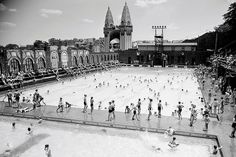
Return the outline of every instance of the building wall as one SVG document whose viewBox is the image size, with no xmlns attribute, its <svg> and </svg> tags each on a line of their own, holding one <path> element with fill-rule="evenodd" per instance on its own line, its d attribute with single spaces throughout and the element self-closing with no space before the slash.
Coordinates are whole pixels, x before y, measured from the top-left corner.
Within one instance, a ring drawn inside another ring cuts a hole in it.
<svg viewBox="0 0 236 157">
<path fill-rule="evenodd" d="M 208 58 L 212 55 L 212 52 L 202 51 L 165 51 L 165 53 L 167 56 L 167 65 L 193 65 L 206 64 Z M 136 64 L 134 63 L 141 64 L 150 64 L 150 66 L 153 61 L 154 65 L 161 65 L 162 58 L 160 53 L 157 54 L 155 51 L 140 51 L 137 49 L 128 49 L 130 50 L 123 51 L 119 51 L 119 61 L 128 64 Z"/>
<path fill-rule="evenodd" d="M 11 62 L 14 58 L 18 63 L 19 61 L 19 70 L 25 72 L 27 72 L 26 64 L 26 60 L 28 59 L 32 60 L 33 65 L 32 66 L 32 71 L 36 71 L 35 72 L 39 70 L 39 64 L 40 60 L 44 60 L 45 66 L 44 70 L 49 69 L 55 69 L 62 68 L 75 67 L 81 65 L 105 63 L 111 61 L 119 60 L 118 59 L 118 53 L 106 52 L 108 53 L 100 52 L 102 53 L 97 53 L 93 52 L 93 53 L 88 52 L 90 51 L 73 48 L 63 47 L 51 46 L 46 49 L 46 51 L 42 50 L 28 50 L 24 49 L 8 50 L 4 50 L 4 51 L 0 53 L 0 73 L 9 74 L 11 67 Z M 76 66 L 73 62 L 73 57 L 77 58 L 76 59 L 77 64 Z"/>
<path fill-rule="evenodd" d="M 191 46 L 189 45 L 190 46 L 186 45 L 164 45 L 163 47 L 164 51 L 196 51 L 196 45 Z M 155 51 L 155 45 L 138 45 L 138 50 L 141 51 Z M 157 45 L 156 49 L 159 50 L 159 45 Z"/>
</svg>

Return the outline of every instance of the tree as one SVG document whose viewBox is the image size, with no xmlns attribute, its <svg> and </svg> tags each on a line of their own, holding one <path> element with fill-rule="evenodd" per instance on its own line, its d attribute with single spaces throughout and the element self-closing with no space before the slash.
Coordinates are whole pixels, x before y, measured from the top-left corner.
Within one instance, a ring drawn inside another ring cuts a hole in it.
<svg viewBox="0 0 236 157">
<path fill-rule="evenodd" d="M 232 3 L 229 7 L 228 12 L 223 15 L 224 19 L 225 20 L 224 25 L 228 25 L 229 26 L 231 30 L 235 32 L 236 30 L 236 2 Z"/>
<path fill-rule="evenodd" d="M 20 47 L 16 44 L 9 44 L 4 47 L 7 49 L 18 49 Z"/>
<path fill-rule="evenodd" d="M 35 44 L 33 44 L 35 49 L 40 49 L 45 50 L 48 45 L 49 44 L 45 41 L 37 40 L 33 43 Z"/>
</svg>

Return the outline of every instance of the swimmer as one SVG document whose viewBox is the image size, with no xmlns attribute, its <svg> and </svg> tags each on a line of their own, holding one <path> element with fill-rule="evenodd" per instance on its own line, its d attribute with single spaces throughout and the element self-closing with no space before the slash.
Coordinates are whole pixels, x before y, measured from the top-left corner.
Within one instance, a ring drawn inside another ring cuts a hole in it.
<svg viewBox="0 0 236 157">
<path fill-rule="evenodd" d="M 165 102 L 165 106 L 168 106 L 168 104 L 169 103 Z"/>
<path fill-rule="evenodd" d="M 156 151 L 161 151 L 161 148 L 156 146 L 152 146 L 152 148 Z"/>
<path fill-rule="evenodd" d="M 73 105 L 67 102 L 65 102 L 65 108 L 69 108 Z"/>
<path fill-rule="evenodd" d="M 102 105 L 101 107 L 102 102 L 100 101 L 98 106 L 98 110 L 102 110 L 101 109 Z"/>
<path fill-rule="evenodd" d="M 175 132 L 175 130 L 170 126 L 164 133 L 165 135 L 172 136 Z"/>
<path fill-rule="evenodd" d="M 12 129 L 15 129 L 15 122 L 13 122 L 12 125 Z"/>
<path fill-rule="evenodd" d="M 13 146 L 9 143 L 7 143 L 6 146 L 6 148 L 3 155 L 7 156 L 5 157 L 10 156 L 12 147 Z"/>
<path fill-rule="evenodd" d="M 174 141 L 176 141 L 176 137 L 173 137 L 172 141 L 169 142 L 168 146 L 172 148 L 175 148 L 180 145 Z"/>
<path fill-rule="evenodd" d="M 130 113 L 130 109 L 128 105 L 127 105 L 125 109 L 125 114 L 128 113 L 126 114 Z"/>
<path fill-rule="evenodd" d="M 215 145 L 213 147 L 213 152 L 212 153 L 213 155 L 217 155 L 218 151 L 219 150 L 223 148 L 222 146 L 218 147 Z"/>
<path fill-rule="evenodd" d="M 28 130 L 27 135 L 32 135 L 33 132 L 31 128 L 29 126 L 27 129 L 27 132 Z"/>
<path fill-rule="evenodd" d="M 40 118 L 38 121 L 38 124 L 41 124 L 43 120 L 43 119 Z"/>
<path fill-rule="evenodd" d="M 50 145 L 46 144 L 44 149 L 45 151 L 46 157 L 52 157 L 51 152 L 50 148 L 49 150 L 49 146 Z"/>
</svg>

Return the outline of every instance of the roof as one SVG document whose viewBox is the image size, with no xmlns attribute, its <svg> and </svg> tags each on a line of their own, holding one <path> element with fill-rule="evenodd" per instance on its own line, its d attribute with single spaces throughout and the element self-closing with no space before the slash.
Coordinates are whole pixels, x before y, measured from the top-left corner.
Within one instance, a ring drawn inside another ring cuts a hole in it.
<svg viewBox="0 0 236 157">
<path fill-rule="evenodd" d="M 127 3 L 125 3 L 125 5 L 123 9 L 121 20 L 121 25 L 126 25 L 131 26 L 132 24 L 131 25 L 131 20 L 128 5 L 127 7 Z"/>
<path fill-rule="evenodd" d="M 164 46 L 197 46 L 197 43 L 163 43 Z M 156 44 L 154 43 L 139 43 L 136 45 L 141 46 L 153 46 Z M 160 43 L 157 44 L 160 45 Z"/>
<path fill-rule="evenodd" d="M 110 9 L 108 6 L 108 8 L 105 19 L 105 27 L 110 27 L 114 25 L 112 14 Z"/>
</svg>

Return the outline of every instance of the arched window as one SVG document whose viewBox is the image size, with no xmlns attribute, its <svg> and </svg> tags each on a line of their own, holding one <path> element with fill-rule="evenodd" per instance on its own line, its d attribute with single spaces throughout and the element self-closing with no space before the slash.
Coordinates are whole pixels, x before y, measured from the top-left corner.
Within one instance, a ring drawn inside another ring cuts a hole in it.
<svg viewBox="0 0 236 157">
<path fill-rule="evenodd" d="M 41 71 L 39 70 L 44 70 L 46 67 L 46 65 L 44 60 L 41 56 L 38 60 L 38 70 Z"/>
<path fill-rule="evenodd" d="M 2 74 L 2 65 L 0 63 L 0 74 Z"/>
<path fill-rule="evenodd" d="M 28 58 L 25 60 L 25 72 L 28 72 L 33 71 L 33 63 L 32 59 Z"/>
<path fill-rule="evenodd" d="M 13 73 L 14 74 L 19 72 L 20 70 L 20 64 L 18 60 L 14 58 L 10 61 L 9 67 L 10 65 L 10 73 Z"/>
<path fill-rule="evenodd" d="M 110 59 L 113 60 L 113 55 L 112 56 L 111 54 Z"/>
<path fill-rule="evenodd" d="M 108 54 L 107 58 L 108 62 L 110 60 L 110 56 Z"/>
<path fill-rule="evenodd" d="M 72 62 L 73 66 L 78 66 L 77 59 L 74 55 Z"/>
<path fill-rule="evenodd" d="M 52 67 L 53 69 L 57 69 L 58 67 L 58 55 L 56 51 L 53 51 L 51 54 L 51 61 Z"/>
<path fill-rule="evenodd" d="M 95 62 L 93 54 L 92 57 L 92 62 L 94 65 Z"/>
<path fill-rule="evenodd" d="M 83 64 L 83 58 L 84 57 L 80 56 L 80 63 Z"/>
<path fill-rule="evenodd" d="M 89 61 L 89 57 L 87 55 L 86 58 L 87 64 L 91 63 Z"/>
<path fill-rule="evenodd" d="M 104 55 L 104 61 L 106 61 L 106 55 Z"/>
<path fill-rule="evenodd" d="M 99 63 L 99 56 L 97 54 L 97 63 Z"/>
<path fill-rule="evenodd" d="M 66 52 L 62 52 L 61 56 L 62 66 L 63 67 L 67 67 L 68 57 Z"/>
<path fill-rule="evenodd" d="M 101 54 L 101 62 L 103 62 L 103 56 Z"/>
</svg>

